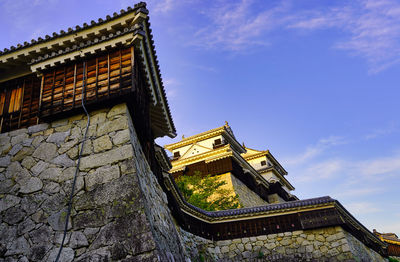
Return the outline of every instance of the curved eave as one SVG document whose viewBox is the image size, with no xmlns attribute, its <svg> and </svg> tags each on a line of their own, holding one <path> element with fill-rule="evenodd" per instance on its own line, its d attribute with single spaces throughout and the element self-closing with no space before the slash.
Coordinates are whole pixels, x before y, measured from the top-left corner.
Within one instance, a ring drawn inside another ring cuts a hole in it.
<svg viewBox="0 0 400 262">
<path fill-rule="evenodd" d="M 287 186 L 289 190 L 295 190 L 295 187 L 283 176 L 272 166 L 272 167 L 266 169 L 260 170 L 257 171 L 261 174 L 261 175 L 266 172 L 272 171 L 282 182 L 283 180 L 283 184 Z"/>
</svg>

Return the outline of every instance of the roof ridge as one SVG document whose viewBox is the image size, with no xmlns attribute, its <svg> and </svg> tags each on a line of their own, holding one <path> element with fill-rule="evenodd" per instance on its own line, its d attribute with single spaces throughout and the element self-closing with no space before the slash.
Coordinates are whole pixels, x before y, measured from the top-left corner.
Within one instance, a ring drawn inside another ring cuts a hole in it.
<svg viewBox="0 0 400 262">
<path fill-rule="evenodd" d="M 113 20 L 127 14 L 140 10 L 148 15 L 148 10 L 145 2 L 139 2 L 134 5 L 132 9 L 130 6 L 125 9 L 121 9 L 119 13 L 114 12 L 112 17 L 108 14 L 105 19 L 99 18 L 97 22 L 91 19 L 90 25 L 85 22 L 82 26 L 78 25 L 75 26 L 75 30 L 70 27 L 66 31 L 61 29 L 59 33 L 55 32 L 52 33 L 52 36 L 47 35 L 43 37 L 38 37 L 37 40 L 31 39 L 30 43 L 26 41 L 22 44 L 18 43 L 15 47 L 14 45 L 8 48 L 4 48 L 2 52 L 0 49 L 0 55 L 4 55 L 29 47 L 33 46 L 39 43 L 44 43 L 57 38 L 67 36 L 71 34 L 76 33 L 80 31 L 88 29 Z"/>
</svg>

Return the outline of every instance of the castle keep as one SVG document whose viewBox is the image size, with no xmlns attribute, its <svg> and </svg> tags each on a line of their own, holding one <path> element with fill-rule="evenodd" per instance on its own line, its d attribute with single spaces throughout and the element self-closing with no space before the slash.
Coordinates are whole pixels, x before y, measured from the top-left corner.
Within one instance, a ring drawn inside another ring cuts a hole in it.
<svg viewBox="0 0 400 262">
<path fill-rule="evenodd" d="M 107 17 L 7 48 L 0 53 L 0 261 L 55 261 L 59 253 L 59 261 L 185 261 L 203 259 L 210 261 L 239 261 L 257 259 L 268 261 L 334 261 L 339 260 L 362 261 L 386 261 L 387 245 L 355 219 L 339 202 L 329 197 L 300 200 L 291 192 L 294 188 L 286 178 L 287 173 L 269 151 L 257 151 L 238 144 L 228 124 L 165 147 L 173 153 L 172 164 L 164 149 L 154 143 L 155 138 L 164 136 L 175 137 L 176 133 L 163 85 L 151 32 L 148 11 L 145 3 L 140 3 Z M 212 212 L 202 210 L 186 202 L 174 182 L 174 178 L 197 170 L 223 176 L 241 196 L 245 208 Z"/>
</svg>

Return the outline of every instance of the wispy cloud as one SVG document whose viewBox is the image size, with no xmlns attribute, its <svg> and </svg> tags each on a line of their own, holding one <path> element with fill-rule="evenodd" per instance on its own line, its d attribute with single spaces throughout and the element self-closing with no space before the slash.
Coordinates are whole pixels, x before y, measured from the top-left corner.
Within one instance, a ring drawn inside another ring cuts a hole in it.
<svg viewBox="0 0 400 262">
<path fill-rule="evenodd" d="M 289 28 L 303 29 L 310 30 L 332 28 L 337 28 L 346 33 L 340 41 L 334 43 L 334 47 L 340 49 L 347 50 L 353 55 L 359 56 L 367 60 L 369 65 L 369 72 L 376 73 L 400 62 L 400 4 L 398 1 L 384 0 L 360 0 L 358 1 L 349 1 L 346 5 L 333 7 L 325 10 L 313 10 L 310 12 L 301 14 L 288 25 Z"/>
<path fill-rule="evenodd" d="M 283 22 L 282 18 L 285 18 L 281 14 L 287 10 L 287 5 L 282 3 L 274 7 L 261 10 L 254 10 L 253 1 L 249 0 L 243 0 L 239 2 L 229 1 L 217 1 L 208 9 L 202 12 L 209 18 L 209 24 L 196 32 L 193 44 L 205 48 L 220 48 L 232 51 L 240 51 L 246 49 L 250 46 L 259 45 L 268 45 L 269 41 L 264 37 L 264 33 L 273 29 Z"/>
<path fill-rule="evenodd" d="M 167 97 L 170 99 L 176 98 L 179 92 L 177 88 L 177 87 L 181 85 L 181 84 L 178 79 L 172 78 L 166 78 L 168 79 L 164 79 L 163 83 L 166 90 Z"/>
<path fill-rule="evenodd" d="M 331 136 L 329 137 L 320 139 L 315 145 L 308 146 L 305 151 L 295 156 L 289 158 L 284 161 L 287 165 L 297 165 L 302 164 L 320 155 L 326 150 L 331 147 L 348 143 L 347 142 L 343 137 L 339 136 Z"/>
<path fill-rule="evenodd" d="M 393 133 L 398 131 L 398 125 L 392 122 L 387 127 L 375 129 L 369 133 L 364 136 L 364 139 L 369 140 L 384 136 L 389 135 Z"/>
<path fill-rule="evenodd" d="M 385 175 L 396 174 L 400 176 L 400 155 L 395 155 L 393 156 L 374 159 L 360 162 L 355 164 L 356 169 L 358 170 L 361 175 L 372 177 L 371 176 Z"/>
<path fill-rule="evenodd" d="M 289 30 L 314 32 L 315 30 L 338 29 L 341 33 L 332 43 L 333 48 L 347 51 L 352 56 L 360 56 L 368 62 L 369 72 L 376 73 L 400 62 L 400 2 L 392 0 L 362 0 L 342 2 L 338 5 L 317 5 L 311 9 L 305 10 L 298 6 L 292 1 L 282 1 L 274 5 L 270 3 L 261 5 L 259 1 L 251 0 L 232 1 L 220 0 L 207 4 L 207 9 L 202 9 L 201 13 L 206 17 L 207 22 L 198 26 L 200 27 L 193 36 L 192 44 L 199 47 L 209 49 L 219 49 L 234 52 L 248 51 L 257 46 L 265 46 L 273 44 L 272 40 L 274 30 Z M 170 0 L 164 0 L 160 6 L 165 5 L 167 11 Z"/>
<path fill-rule="evenodd" d="M 339 192 L 335 192 L 331 194 L 333 195 L 342 198 L 352 198 L 356 197 L 372 195 L 378 193 L 382 192 L 385 190 L 382 188 L 378 187 L 374 187 L 356 188 L 352 187 L 349 189 L 345 189 Z"/>
<path fill-rule="evenodd" d="M 310 167 L 306 168 L 304 172 L 302 172 L 303 175 L 297 177 L 296 181 L 298 182 L 302 182 L 314 180 L 327 179 L 331 178 L 338 174 L 341 170 L 342 171 L 345 165 L 342 160 L 328 160 L 310 166 Z"/>
<path fill-rule="evenodd" d="M 368 202 L 354 202 L 350 203 L 345 205 L 345 206 L 352 214 L 357 215 L 372 213 L 376 213 L 381 211 L 382 210 L 373 204 L 374 203 Z"/>
</svg>

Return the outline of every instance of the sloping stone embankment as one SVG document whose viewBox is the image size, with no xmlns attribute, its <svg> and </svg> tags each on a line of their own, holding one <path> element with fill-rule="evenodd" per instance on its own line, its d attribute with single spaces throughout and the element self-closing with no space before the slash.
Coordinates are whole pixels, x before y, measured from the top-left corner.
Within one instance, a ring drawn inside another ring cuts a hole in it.
<svg viewBox="0 0 400 262">
<path fill-rule="evenodd" d="M 92 112 L 87 141 L 84 146 L 79 173 L 77 177 L 72 211 L 66 241 L 60 261 L 150 261 L 157 260 L 168 261 L 168 257 L 175 257 L 177 262 L 181 260 L 182 252 L 174 225 L 169 215 L 165 196 L 150 169 L 141 150 L 127 107 L 122 104 L 112 108 Z M 42 124 L 6 133 L 0 135 L 0 261 L 54 261 L 62 239 L 69 195 L 87 119 L 83 114 L 47 124 Z"/>
</svg>

